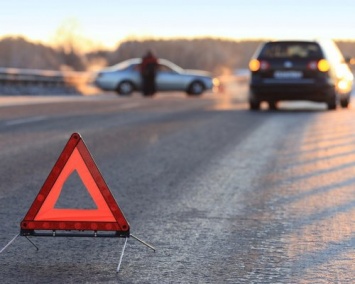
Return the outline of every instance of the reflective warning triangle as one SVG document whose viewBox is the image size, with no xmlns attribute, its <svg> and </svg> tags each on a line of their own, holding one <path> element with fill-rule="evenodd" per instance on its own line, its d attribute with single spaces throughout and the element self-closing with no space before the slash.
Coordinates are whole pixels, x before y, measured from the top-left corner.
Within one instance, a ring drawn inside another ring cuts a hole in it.
<svg viewBox="0 0 355 284">
<path fill-rule="evenodd" d="M 120 235 L 124 235 L 129 236 L 129 225 L 110 191 L 79 133 L 73 133 L 67 143 L 29 210 L 21 223 L 21 233 L 36 230 L 78 230 L 107 231 L 115 231 Z M 76 170 L 96 206 L 94 209 L 78 209 L 54 208 L 59 197 L 64 184 L 70 176 Z"/>
</svg>

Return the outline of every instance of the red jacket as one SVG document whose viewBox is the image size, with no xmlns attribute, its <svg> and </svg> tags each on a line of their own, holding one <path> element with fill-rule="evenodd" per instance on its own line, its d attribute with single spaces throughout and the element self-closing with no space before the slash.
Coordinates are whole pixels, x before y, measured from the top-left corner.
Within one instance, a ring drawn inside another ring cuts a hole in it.
<svg viewBox="0 0 355 284">
<path fill-rule="evenodd" d="M 152 54 L 148 54 L 142 58 L 142 61 L 140 65 L 140 71 L 143 76 L 147 75 L 151 75 L 155 74 L 156 71 L 158 66 L 158 62 L 157 58 L 153 55 Z"/>
</svg>

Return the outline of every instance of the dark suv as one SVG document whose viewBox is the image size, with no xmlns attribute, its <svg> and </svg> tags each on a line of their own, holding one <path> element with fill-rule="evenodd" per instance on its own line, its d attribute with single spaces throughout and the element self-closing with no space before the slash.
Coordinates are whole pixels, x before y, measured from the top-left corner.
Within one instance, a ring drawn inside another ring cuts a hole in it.
<svg viewBox="0 0 355 284">
<path fill-rule="evenodd" d="M 249 101 L 250 109 L 256 110 L 260 109 L 260 103 L 265 100 L 269 105 L 269 109 L 276 109 L 278 101 L 295 100 L 305 100 L 319 102 L 325 102 L 330 110 L 335 109 L 339 101 L 341 107 L 346 108 L 349 104 L 353 81 L 353 75 L 350 70 L 341 53 L 333 41 L 272 41 L 264 44 L 258 49 L 249 64 L 251 75 L 249 97 Z"/>
</svg>

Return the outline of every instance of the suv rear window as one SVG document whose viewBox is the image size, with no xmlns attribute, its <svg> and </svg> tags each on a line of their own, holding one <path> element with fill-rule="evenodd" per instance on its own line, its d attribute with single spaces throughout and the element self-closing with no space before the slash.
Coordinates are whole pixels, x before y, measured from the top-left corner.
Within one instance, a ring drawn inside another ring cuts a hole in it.
<svg viewBox="0 0 355 284">
<path fill-rule="evenodd" d="M 317 43 L 307 42 L 270 42 L 265 45 L 261 51 L 260 58 L 318 58 L 322 58 L 322 53 L 320 48 Z"/>
</svg>

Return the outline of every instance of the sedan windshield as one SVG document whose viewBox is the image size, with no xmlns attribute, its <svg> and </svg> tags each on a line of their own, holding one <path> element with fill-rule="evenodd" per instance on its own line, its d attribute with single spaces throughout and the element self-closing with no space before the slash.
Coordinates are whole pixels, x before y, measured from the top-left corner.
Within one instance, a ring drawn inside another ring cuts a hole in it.
<svg viewBox="0 0 355 284">
<path fill-rule="evenodd" d="M 134 65 L 135 65 L 139 64 L 141 60 L 139 59 L 128 59 L 130 60 L 126 60 L 110 67 L 106 68 L 106 70 L 113 70 L 111 71 L 119 70 L 123 70 L 128 68 Z"/>
</svg>

